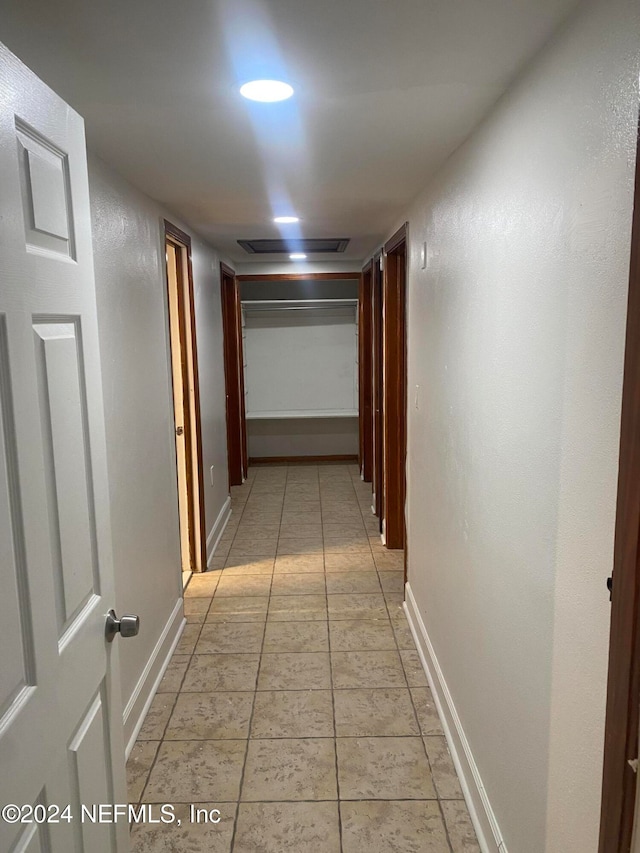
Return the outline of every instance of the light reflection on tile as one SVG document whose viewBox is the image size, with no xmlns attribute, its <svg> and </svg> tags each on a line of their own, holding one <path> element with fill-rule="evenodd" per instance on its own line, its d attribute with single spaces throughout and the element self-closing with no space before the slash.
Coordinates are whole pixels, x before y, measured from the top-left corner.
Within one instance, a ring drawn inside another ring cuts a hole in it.
<svg viewBox="0 0 640 853">
<path fill-rule="evenodd" d="M 193 801 L 222 809 L 221 825 L 185 825 L 170 834 L 149 824 L 133 827 L 132 853 L 168 853 L 173 850 L 231 853 L 232 837 L 234 853 L 347 853 L 401 851 L 408 853 L 444 853 L 448 851 L 447 830 L 453 853 L 480 853 L 437 712 L 403 609 L 404 553 L 386 550 L 380 541 L 378 520 L 371 513 L 371 487 L 360 480 L 357 464 L 253 466 L 244 485 L 231 488 L 233 513 L 207 573 L 193 576 L 185 594 L 186 626 L 127 764 L 132 801 L 176 803 L 177 812 Z"/>
</svg>

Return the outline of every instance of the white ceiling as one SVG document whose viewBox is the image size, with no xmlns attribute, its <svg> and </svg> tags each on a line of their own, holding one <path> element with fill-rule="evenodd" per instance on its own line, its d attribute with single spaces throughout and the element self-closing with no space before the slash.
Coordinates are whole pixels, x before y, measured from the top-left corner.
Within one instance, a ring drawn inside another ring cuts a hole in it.
<svg viewBox="0 0 640 853">
<path fill-rule="evenodd" d="M 85 117 L 90 147 L 138 187 L 167 206 L 236 262 L 265 261 L 264 256 L 248 256 L 235 240 L 280 235 L 271 218 L 278 213 L 298 212 L 304 236 L 351 237 L 344 260 L 363 259 L 375 248 L 442 162 L 454 151 L 577 2 L 573 0 L 320 0 L 182 0 L 0 0 L 0 39 Z M 297 92 L 290 101 L 272 105 L 251 104 L 238 95 L 239 84 L 255 77 L 278 77 L 289 81 Z"/>
</svg>

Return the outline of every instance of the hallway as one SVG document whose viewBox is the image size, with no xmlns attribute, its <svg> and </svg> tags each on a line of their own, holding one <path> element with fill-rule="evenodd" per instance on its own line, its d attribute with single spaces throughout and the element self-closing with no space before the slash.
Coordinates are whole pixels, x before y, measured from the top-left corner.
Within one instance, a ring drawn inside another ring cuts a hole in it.
<svg viewBox="0 0 640 853">
<path fill-rule="evenodd" d="M 201 803 L 221 810 L 221 823 L 169 827 L 147 823 L 134 827 L 132 835 L 134 853 L 169 850 L 316 853 L 398 851 L 472 853 L 479 851 L 430 692 L 402 608 L 403 553 L 384 550 L 370 506 L 370 484 L 361 483 L 356 465 L 267 466 L 250 469 L 248 482 L 232 490 L 233 513 L 209 573 L 193 576 L 185 595 L 185 608 L 188 624 L 139 735 L 128 764 L 130 799 L 137 803 Z M 186 818 L 187 806 L 177 806 L 176 815 Z"/>
</svg>

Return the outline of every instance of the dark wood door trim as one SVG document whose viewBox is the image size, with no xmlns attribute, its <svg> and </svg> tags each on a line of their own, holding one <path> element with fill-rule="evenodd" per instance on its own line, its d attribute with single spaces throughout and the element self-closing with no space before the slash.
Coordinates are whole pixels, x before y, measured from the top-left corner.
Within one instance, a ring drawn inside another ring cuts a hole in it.
<svg viewBox="0 0 640 853">
<path fill-rule="evenodd" d="M 221 300 L 223 328 L 226 405 L 227 447 L 229 486 L 241 485 L 246 475 L 247 459 L 246 428 L 244 390 L 241 313 L 238 281 L 232 269 L 221 262 L 220 266 Z"/>
<path fill-rule="evenodd" d="M 407 238 L 408 223 L 404 223 L 392 236 L 384 245 L 384 253 L 387 254 L 394 252 L 404 244 L 406 244 Z"/>
<path fill-rule="evenodd" d="M 345 272 L 341 273 L 301 273 L 289 274 L 285 273 L 279 274 L 244 274 L 236 276 L 239 282 L 246 281 L 256 282 L 265 281 L 281 281 L 324 280 L 328 281 L 335 280 L 358 280 L 360 277 L 360 272 Z"/>
<path fill-rule="evenodd" d="M 607 705 L 605 732 L 602 800 L 599 853 L 628 853 L 631 845 L 635 808 L 637 777 L 627 761 L 638 757 L 639 706 L 640 700 L 640 373 L 640 145 L 636 167 L 635 197 L 633 217 L 621 426 L 618 490 L 614 555 Z"/>
<path fill-rule="evenodd" d="M 383 286 L 383 348 L 384 370 L 383 397 L 383 467 L 384 523 L 385 545 L 391 549 L 401 549 L 405 547 L 406 443 L 406 401 L 407 397 L 406 358 L 406 225 L 401 229 L 402 235 L 398 240 L 399 231 L 386 245 L 391 248 L 386 253 Z"/>
<path fill-rule="evenodd" d="M 383 331 L 382 327 L 383 317 L 383 279 L 381 265 L 383 256 L 379 253 L 373 258 L 372 279 L 372 387 L 373 433 L 372 475 L 374 501 L 373 508 L 376 515 L 379 519 L 381 528 L 384 509 L 383 480 Z"/>
<path fill-rule="evenodd" d="M 172 223 L 165 219 L 164 222 L 165 240 L 168 237 L 172 237 L 174 241 L 188 248 L 189 258 L 191 258 L 191 237 Z"/>
<path fill-rule="evenodd" d="M 246 416 L 245 378 L 244 367 L 244 339 L 242 317 L 242 310 L 240 288 L 236 278 L 234 276 L 236 326 L 237 344 L 238 371 L 240 388 L 239 394 L 240 404 L 239 419 L 240 417 L 241 451 L 241 462 L 243 479 L 246 479 L 248 472 L 248 448 L 247 439 Z"/>
<path fill-rule="evenodd" d="M 373 466 L 373 448 L 372 351 L 372 288 L 373 262 L 369 263 L 363 270 L 360 281 L 358 309 L 359 313 L 358 334 L 359 411 L 360 455 L 359 459 L 361 475 L 365 482 L 371 482 Z"/>
<path fill-rule="evenodd" d="M 196 464 L 188 464 L 188 477 L 192 477 L 193 467 L 197 470 L 197 483 L 191 479 L 189 502 L 190 502 L 190 516 L 199 529 L 199 564 L 197 568 L 204 572 L 207 563 L 206 548 L 206 527 L 203 476 L 203 457 L 201 423 L 200 388 L 199 378 L 194 289 L 193 278 L 191 237 L 172 223 L 164 219 L 164 242 L 171 241 L 186 253 L 187 280 L 186 287 L 188 304 L 183 303 L 184 323 L 181 323 L 181 335 L 188 334 L 191 339 L 191 347 L 193 382 L 193 407 L 195 414 L 195 424 L 188 418 L 190 434 L 189 439 L 185 443 L 189 449 L 195 444 Z M 184 288 L 180 287 L 181 293 L 180 300 L 184 295 Z M 178 273 L 182 276 L 181 267 L 178 264 Z M 199 511 L 195 512 L 195 500 Z"/>
</svg>

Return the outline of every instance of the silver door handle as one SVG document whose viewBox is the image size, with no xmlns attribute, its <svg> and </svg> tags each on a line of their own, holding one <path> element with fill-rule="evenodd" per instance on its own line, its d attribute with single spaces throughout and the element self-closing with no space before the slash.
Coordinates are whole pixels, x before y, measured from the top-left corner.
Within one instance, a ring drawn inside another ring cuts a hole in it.
<svg viewBox="0 0 640 853">
<path fill-rule="evenodd" d="M 115 611 L 112 608 L 107 615 L 105 629 L 105 635 L 107 642 L 112 642 L 116 634 L 120 633 L 123 638 L 137 636 L 139 632 L 140 620 L 137 615 L 125 615 L 118 621 Z"/>
</svg>

